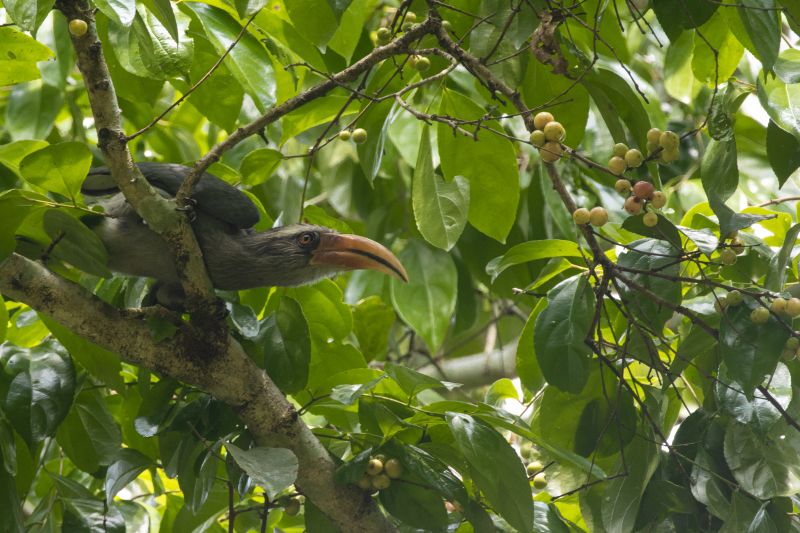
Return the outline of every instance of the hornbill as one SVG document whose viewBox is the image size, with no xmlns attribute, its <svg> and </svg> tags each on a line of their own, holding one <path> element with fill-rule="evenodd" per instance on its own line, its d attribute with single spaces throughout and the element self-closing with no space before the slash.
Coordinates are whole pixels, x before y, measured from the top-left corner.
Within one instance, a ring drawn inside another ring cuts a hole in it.
<svg viewBox="0 0 800 533">
<path fill-rule="evenodd" d="M 257 208 L 244 193 L 210 173 L 203 173 L 192 193 L 192 226 L 202 253 L 208 273 L 214 287 L 223 290 L 238 290 L 266 286 L 293 286 L 307 284 L 343 271 L 357 269 L 372 269 L 407 282 L 407 274 L 396 256 L 379 243 L 357 235 L 340 234 L 330 228 L 307 224 L 295 224 L 260 232 L 251 229 L 260 220 Z M 109 269 L 123 274 L 155 278 L 157 282 L 156 296 L 159 302 L 171 307 L 179 305 L 183 297 L 171 251 L 165 241 L 147 226 L 119 191 L 107 167 L 91 169 L 82 186 L 82 193 L 91 196 L 114 195 L 100 202 L 108 216 L 99 218 L 92 228 L 108 250 Z M 182 165 L 161 163 L 138 163 L 138 167 L 151 185 L 164 197 L 174 197 L 190 168 Z"/>
</svg>

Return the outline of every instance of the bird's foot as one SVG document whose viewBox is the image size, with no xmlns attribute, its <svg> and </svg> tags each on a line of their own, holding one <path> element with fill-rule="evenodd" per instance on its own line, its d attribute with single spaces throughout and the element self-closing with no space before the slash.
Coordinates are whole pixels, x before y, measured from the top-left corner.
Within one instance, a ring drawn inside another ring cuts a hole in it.
<svg viewBox="0 0 800 533">
<path fill-rule="evenodd" d="M 197 218 L 196 211 L 197 202 L 194 198 L 188 197 L 185 201 L 185 205 L 176 207 L 176 210 L 185 213 L 190 222 L 194 222 Z"/>
</svg>

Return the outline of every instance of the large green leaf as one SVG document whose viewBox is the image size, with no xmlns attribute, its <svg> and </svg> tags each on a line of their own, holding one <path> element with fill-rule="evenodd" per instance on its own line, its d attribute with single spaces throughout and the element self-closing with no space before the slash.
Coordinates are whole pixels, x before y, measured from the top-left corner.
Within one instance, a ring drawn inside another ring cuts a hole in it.
<svg viewBox="0 0 800 533">
<path fill-rule="evenodd" d="M 145 470 L 153 465 L 152 460 L 148 457 L 135 449 L 131 448 L 121 448 L 112 462 L 106 472 L 104 486 L 106 494 L 106 501 L 108 505 L 113 501 L 116 494 L 139 476 Z"/>
<path fill-rule="evenodd" d="M 286 3 L 287 11 L 293 24 L 299 32 L 317 46 L 323 52 L 328 42 L 336 32 L 338 26 L 339 18 L 328 0 L 296 0 Z"/>
<path fill-rule="evenodd" d="M 311 336 L 316 345 L 329 344 L 328 339 L 341 340 L 353 330 L 353 318 L 351 309 L 343 301 L 343 295 L 341 289 L 333 282 L 329 280 L 324 280 L 311 286 L 299 287 L 287 290 L 286 294 L 298 302 L 308 323 Z"/>
<path fill-rule="evenodd" d="M 750 429 L 762 436 L 766 436 L 771 428 L 778 422 L 782 420 L 782 414 L 774 404 L 761 395 L 757 395 L 751 399 L 746 398 L 741 390 L 741 386 L 731 379 L 727 366 L 724 364 L 719 366 L 718 380 L 715 384 L 715 397 L 723 412 L 729 415 L 742 424 L 747 424 Z M 769 379 L 765 386 L 774 399 L 783 410 L 788 409 L 792 396 L 791 376 L 785 364 L 779 363 L 776 369 Z"/>
<path fill-rule="evenodd" d="M 105 15 L 116 23 L 122 26 L 129 26 L 133 21 L 136 14 L 136 2 L 132 0 L 95 0 L 96 7 Z"/>
<path fill-rule="evenodd" d="M 549 292 L 547 297 L 548 305 L 537 317 L 534 333 L 534 342 L 537 359 L 543 374 L 548 383 L 568 392 L 579 393 L 583 388 L 588 378 L 589 364 L 592 351 L 586 341 L 592 334 L 591 328 L 595 311 L 595 295 L 586 277 L 579 275 L 563 281 Z"/>
<path fill-rule="evenodd" d="M 800 84 L 786 84 L 779 77 L 770 76 L 765 80 L 759 75 L 757 82 L 757 92 L 761 105 L 767 112 L 772 120 L 783 130 L 790 133 L 800 141 L 800 110 Z"/>
<path fill-rule="evenodd" d="M 800 50 L 792 49 L 787 49 L 781 53 L 775 63 L 774 68 L 776 74 L 780 80 L 787 84 L 792 84 L 800 82 Z"/>
<path fill-rule="evenodd" d="M 270 54 L 252 34 L 247 31 L 225 59 L 225 64 L 233 76 L 253 99 L 259 111 L 263 113 L 267 108 L 275 103 L 275 79 Z M 242 27 L 230 15 L 220 9 L 197 3 L 187 4 L 201 22 L 210 41 L 219 54 L 225 53 L 240 33 Z"/>
<path fill-rule="evenodd" d="M 63 514 L 62 531 L 103 531 L 107 533 L 125 533 L 126 527 L 121 514 L 114 505 L 107 506 L 105 501 L 96 497 L 94 493 L 77 481 L 64 477 L 48 471 L 48 475 L 56 489 L 59 500 L 64 509 Z"/>
<path fill-rule="evenodd" d="M 380 501 L 388 512 L 410 526 L 425 530 L 442 530 L 446 528 L 448 521 L 444 502 L 438 494 L 429 488 L 399 481 L 393 481 L 388 489 L 380 491 Z"/>
<path fill-rule="evenodd" d="M 654 271 L 666 276 L 675 276 L 679 274 L 680 265 L 677 260 L 679 253 L 676 248 L 664 241 L 649 239 L 634 242 L 619 258 L 619 266 L 646 272 Z M 620 295 L 628 313 L 654 331 L 659 332 L 668 318 L 673 315 L 673 309 L 642 294 L 635 288 L 620 280 Z M 625 273 L 626 277 L 649 290 L 674 306 L 681 302 L 681 283 L 660 277 L 650 276 L 645 273 Z"/>
<path fill-rule="evenodd" d="M 378 296 L 371 296 L 358 302 L 353 308 L 353 331 L 358 341 L 359 347 L 365 358 L 372 359 L 384 353 L 388 344 L 390 331 L 396 320 L 396 314 L 391 306 L 385 302 Z"/>
<path fill-rule="evenodd" d="M 446 182 L 434 173 L 429 127 L 424 127 L 412 182 L 412 205 L 417 226 L 424 238 L 433 245 L 448 251 L 455 245 L 465 226 L 470 202 L 469 181 L 461 176 L 455 176 L 451 182 Z"/>
<path fill-rule="evenodd" d="M 441 161 L 441 168 L 446 180 L 450 181 L 461 175 L 470 181 L 470 200 L 468 220 L 476 229 L 500 242 L 504 242 L 514 222 L 519 198 L 519 180 L 514 147 L 511 142 L 488 131 L 482 130 L 478 133 L 477 140 L 456 132 L 447 125 L 439 123 L 437 127 L 438 148 Z M 483 118 L 486 112 L 473 101 L 455 91 L 445 90 L 439 110 L 441 114 L 469 120 Z M 503 131 L 497 121 L 484 121 L 483 125 L 497 131 Z"/>
<path fill-rule="evenodd" d="M 538 301 L 530 314 L 522 331 L 518 340 L 516 355 L 516 370 L 522 384 L 530 391 L 535 392 L 541 389 L 545 383 L 544 377 L 536 355 L 534 339 L 534 335 L 536 319 L 547 304 L 547 300 L 543 298 Z"/>
<path fill-rule="evenodd" d="M 787 277 L 787 268 L 790 264 L 791 256 L 797 243 L 798 236 L 800 233 L 800 224 L 796 224 L 785 233 L 784 242 L 778 253 L 771 258 L 765 279 L 764 285 L 766 289 L 779 292 L 782 289 Z"/>
<path fill-rule="evenodd" d="M 19 190 L 13 190 L 0 193 L 0 262 L 14 251 L 16 244 L 15 234 L 18 228 L 27 217 L 36 211 L 44 208 L 42 207 L 37 207 L 28 197 L 30 193 Z"/>
<path fill-rule="evenodd" d="M 48 209 L 44 215 L 44 228 L 54 244 L 52 251 L 52 256 L 61 260 L 65 261 L 86 272 L 101 277 L 110 277 L 111 273 L 107 266 L 108 258 L 107 251 L 97 235 L 75 218 L 63 210 L 57 209 Z"/>
<path fill-rule="evenodd" d="M 36 63 L 48 59 L 54 55 L 50 49 L 19 30 L 9 26 L 0 27 L 0 85 L 11 85 L 40 78 L 40 73 Z M 31 7 L 36 3 L 29 0 L 17 0 L 12 5 L 22 7 L 25 3 Z M 36 24 L 36 21 L 28 19 L 28 24 Z M 23 20 L 20 24 L 26 24 Z"/>
<path fill-rule="evenodd" d="M 533 527 L 533 504 L 527 476 L 519 457 L 503 436 L 487 424 L 466 414 L 448 413 L 447 420 L 457 446 L 467 463 L 469 475 L 498 513 L 519 531 L 531 531 Z"/>
<path fill-rule="evenodd" d="M 56 434 L 58 442 L 64 452 L 77 467 L 88 473 L 96 473 L 100 467 L 110 465 L 114 460 L 122 444 L 120 429 L 109 410 L 103 397 L 97 389 L 85 390 L 78 394 L 68 414 L 59 427 Z"/>
<path fill-rule="evenodd" d="M 721 358 L 725 363 L 732 378 L 741 385 L 744 393 L 748 399 L 752 399 L 755 388 L 774 372 L 789 333 L 772 315 L 766 324 L 755 324 L 750 318 L 751 312 L 760 304 L 747 297 L 742 304 L 727 308 L 720 324 L 719 333 L 719 349 Z"/>
<path fill-rule="evenodd" d="M 5 113 L 5 128 L 10 134 L 13 140 L 38 139 L 45 138 L 52 129 L 56 118 L 63 104 L 63 93 L 56 88 L 37 80 L 26 84 L 17 85 L 12 88 Z"/>
<path fill-rule="evenodd" d="M 430 247 L 418 240 L 411 240 L 403 251 L 399 254 L 399 258 L 406 268 L 410 280 L 407 284 L 395 279 L 391 279 L 391 295 L 394 306 L 401 318 L 424 339 L 432 354 L 438 349 L 444 340 L 456 303 L 457 272 L 452 258 L 444 252 Z"/>
<path fill-rule="evenodd" d="M 778 179 L 778 184 L 782 187 L 788 179 L 800 166 L 800 142 L 795 136 L 790 133 L 785 131 L 772 120 L 770 120 L 767 129 L 767 137 L 766 141 L 767 155 L 770 165 L 775 174 Z"/>
<path fill-rule="evenodd" d="M 292 485 L 297 477 L 298 459 L 291 450 L 280 448 L 257 447 L 248 450 L 244 450 L 230 443 L 224 445 L 242 469 L 251 477 L 254 482 L 264 488 L 269 496 L 273 497 Z"/>
<path fill-rule="evenodd" d="M 46 437 L 54 435 L 57 427 L 68 413 L 72 402 L 75 380 L 74 369 L 68 356 L 63 348 L 54 341 L 46 341 L 28 350 L 8 344 L 0 346 L 0 362 L 4 368 L 4 372 L 0 373 L 0 401 L 6 417 L 31 448 Z"/>
<path fill-rule="evenodd" d="M 779 53 L 781 37 L 781 21 L 780 12 L 776 5 L 775 0 L 741 0 L 738 6 L 742 21 L 749 37 L 754 45 L 756 57 L 761 61 L 765 71 L 771 71 L 775 63 Z"/>
<path fill-rule="evenodd" d="M 611 128 L 611 124 L 618 123 L 620 119 L 626 124 L 636 145 L 643 151 L 646 144 L 646 134 L 650 127 L 650 121 L 649 116 L 641 100 L 641 96 L 632 89 L 627 81 L 611 70 L 605 69 L 597 69 L 585 77 L 584 83 L 598 108 L 606 124 Z M 627 136 L 622 132 L 617 132 L 610 130 L 615 141 L 620 142 L 626 142 Z"/>
<path fill-rule="evenodd" d="M 716 3 L 710 0 L 696 0 L 687 4 L 681 4 L 681 0 L 653 0 L 653 8 L 660 24 L 672 42 L 681 34 L 684 29 L 689 29 L 698 27 L 705 23 L 715 12 L 718 6 Z"/>
<path fill-rule="evenodd" d="M 50 192 L 57 193 L 67 198 L 74 203 L 78 203 L 80 196 L 80 185 L 87 174 L 91 165 L 92 157 L 90 150 L 84 143 L 74 142 L 65 142 L 48 146 L 26 156 L 20 163 L 20 171 L 27 181 Z"/>
<path fill-rule="evenodd" d="M 724 83 L 732 76 L 738 65 L 744 52 L 744 48 L 732 32 L 721 11 L 717 11 L 695 34 L 694 41 L 695 45 L 692 63 L 692 70 L 697 80 L 701 82 L 712 86 Z"/>
<path fill-rule="evenodd" d="M 311 352 L 309 328 L 300 306 L 297 302 L 289 298 L 283 298 L 280 303 L 280 307 L 263 322 L 261 336 L 263 340 L 266 357 L 265 363 L 267 372 L 284 393 L 295 393 L 305 387 L 308 377 Z"/>
<path fill-rule="evenodd" d="M 519 244 L 508 250 L 505 254 L 490 261 L 486 266 L 486 271 L 493 281 L 508 268 L 520 264 L 533 261 L 558 257 L 581 257 L 580 247 L 573 241 L 553 239 L 549 240 L 531 241 Z"/>
</svg>

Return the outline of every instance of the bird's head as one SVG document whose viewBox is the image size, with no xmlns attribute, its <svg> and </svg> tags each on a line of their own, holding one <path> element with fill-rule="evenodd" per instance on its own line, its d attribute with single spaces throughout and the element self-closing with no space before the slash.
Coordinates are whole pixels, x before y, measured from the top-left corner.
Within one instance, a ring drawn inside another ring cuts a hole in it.
<svg viewBox="0 0 800 533">
<path fill-rule="evenodd" d="M 258 256 L 262 259 L 261 266 L 269 271 L 270 285 L 292 286 L 305 284 L 349 270 L 366 269 L 381 272 L 406 282 L 408 278 L 405 269 L 395 255 L 382 245 L 361 235 L 341 234 L 327 227 L 305 224 L 295 224 L 256 234 L 251 242 L 257 249 Z"/>
</svg>

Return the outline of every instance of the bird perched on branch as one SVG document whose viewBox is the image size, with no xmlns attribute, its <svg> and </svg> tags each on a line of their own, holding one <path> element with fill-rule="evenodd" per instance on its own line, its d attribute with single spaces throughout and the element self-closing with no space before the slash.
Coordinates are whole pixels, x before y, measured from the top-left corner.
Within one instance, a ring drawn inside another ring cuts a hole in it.
<svg viewBox="0 0 800 533">
<path fill-rule="evenodd" d="M 212 174 L 203 173 L 193 192 L 193 215 L 192 226 L 201 249 L 208 273 L 214 287 L 223 290 L 240 290 L 265 286 L 293 286 L 306 284 L 352 269 L 371 269 L 407 282 L 407 275 L 399 259 L 381 244 L 361 236 L 338 233 L 330 228 L 307 224 L 295 224 L 260 232 L 251 229 L 259 221 L 259 212 L 247 195 Z M 101 202 L 108 216 L 102 217 L 92 228 L 107 248 L 110 269 L 123 274 L 155 278 L 158 282 L 157 298 L 160 303 L 170 306 L 179 305 L 182 293 L 172 253 L 165 241 L 147 226 L 119 191 L 108 168 L 93 168 L 82 185 L 82 193 L 91 196 L 114 195 Z M 166 197 L 173 197 L 190 169 L 179 164 L 141 163 L 137 166 L 151 185 Z"/>
</svg>

